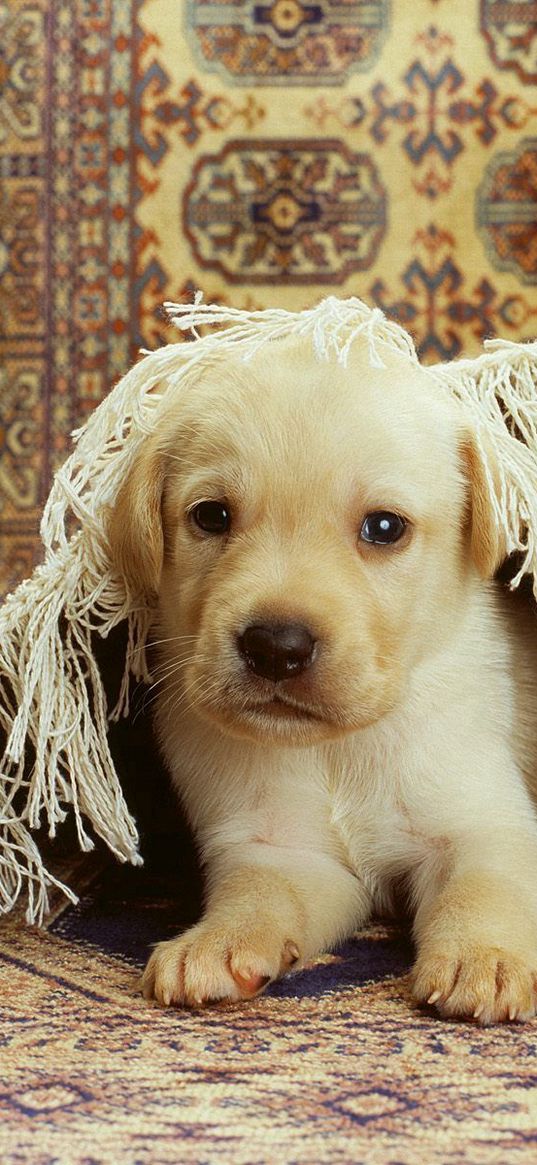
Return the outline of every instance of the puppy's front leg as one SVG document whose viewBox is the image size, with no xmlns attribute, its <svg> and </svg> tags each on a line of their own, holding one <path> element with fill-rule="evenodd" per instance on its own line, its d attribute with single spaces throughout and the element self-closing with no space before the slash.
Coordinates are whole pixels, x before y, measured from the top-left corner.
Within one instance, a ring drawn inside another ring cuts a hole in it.
<svg viewBox="0 0 537 1165">
<path fill-rule="evenodd" d="M 446 855 L 448 868 L 443 877 L 424 876 L 425 870 L 416 879 L 415 891 L 418 902 L 414 928 L 419 950 L 412 981 L 413 994 L 418 1003 L 435 1005 L 443 1016 L 477 1019 L 480 1024 L 530 1019 L 537 1011 L 537 838 L 524 834 L 506 831 L 480 836 L 478 832 L 464 841 L 452 842 Z"/>
<path fill-rule="evenodd" d="M 150 958 L 142 981 L 145 998 L 155 997 L 162 1004 L 197 1006 L 220 999 L 237 1000 L 250 998 L 263 989 L 268 983 L 292 968 L 298 968 L 307 960 L 345 936 L 370 913 L 370 899 L 365 887 L 337 861 L 323 854 L 251 843 L 211 854 L 207 869 L 207 900 L 205 912 L 199 923 L 177 938 L 159 944 Z"/>
</svg>

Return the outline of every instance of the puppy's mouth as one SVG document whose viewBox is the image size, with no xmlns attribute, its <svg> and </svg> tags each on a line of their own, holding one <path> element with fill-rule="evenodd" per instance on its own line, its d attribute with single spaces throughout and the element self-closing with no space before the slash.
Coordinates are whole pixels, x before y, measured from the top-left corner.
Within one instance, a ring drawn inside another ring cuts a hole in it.
<svg viewBox="0 0 537 1165">
<path fill-rule="evenodd" d="M 312 708 L 289 700 L 276 693 L 272 698 L 268 700 L 249 703 L 245 707 L 245 712 L 253 712 L 281 720 L 295 720 L 323 722 L 324 718 Z"/>
</svg>

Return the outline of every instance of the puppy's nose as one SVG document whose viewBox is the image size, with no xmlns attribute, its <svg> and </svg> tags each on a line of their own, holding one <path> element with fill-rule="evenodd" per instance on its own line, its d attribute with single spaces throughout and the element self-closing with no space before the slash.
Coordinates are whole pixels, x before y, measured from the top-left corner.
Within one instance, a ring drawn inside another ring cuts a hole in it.
<svg viewBox="0 0 537 1165">
<path fill-rule="evenodd" d="M 316 641 L 306 626 L 294 623 L 254 624 L 248 626 L 238 641 L 240 651 L 244 658 L 249 669 L 257 675 L 277 682 L 291 678 L 303 672 L 314 660 Z"/>
</svg>

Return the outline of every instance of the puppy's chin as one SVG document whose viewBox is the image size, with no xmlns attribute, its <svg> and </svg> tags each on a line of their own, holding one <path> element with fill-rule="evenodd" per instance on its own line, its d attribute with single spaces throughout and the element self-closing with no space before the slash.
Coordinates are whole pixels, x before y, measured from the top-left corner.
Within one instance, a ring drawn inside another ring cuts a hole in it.
<svg viewBox="0 0 537 1165">
<path fill-rule="evenodd" d="M 341 734 L 345 729 L 326 720 L 319 714 L 307 711 L 287 710 L 280 705 L 256 705 L 237 707 L 227 703 L 196 706 L 196 712 L 205 719 L 212 721 L 231 736 L 261 742 L 299 747 L 306 747 Z"/>
<path fill-rule="evenodd" d="M 233 737 L 293 747 L 305 747 L 350 734 L 370 725 L 391 709 L 387 708 L 375 712 L 369 711 L 347 718 L 342 711 L 299 704 L 277 696 L 273 699 L 257 702 L 253 699 L 235 703 L 229 699 L 195 702 L 194 709 L 198 716 L 213 723 Z"/>
</svg>

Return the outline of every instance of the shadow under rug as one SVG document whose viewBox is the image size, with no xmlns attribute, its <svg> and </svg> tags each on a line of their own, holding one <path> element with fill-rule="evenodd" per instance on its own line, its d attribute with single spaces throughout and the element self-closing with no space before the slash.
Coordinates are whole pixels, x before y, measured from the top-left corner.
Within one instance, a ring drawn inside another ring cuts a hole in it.
<svg viewBox="0 0 537 1165">
<path fill-rule="evenodd" d="M 446 1022 L 412 1007 L 406 981 L 413 954 L 404 929 L 375 923 L 306 969 L 270 987 L 263 996 L 243 1005 L 220 1004 L 202 1011 L 163 1010 L 139 997 L 139 975 L 152 943 L 173 934 L 196 919 L 199 911 L 199 885 L 188 853 L 179 871 L 158 838 L 144 869 L 129 869 L 101 861 L 81 864 L 76 876 L 81 895 L 78 907 L 57 905 L 45 929 L 28 928 L 14 916 L 3 920 L 0 930 L 1 1015 L 0 1158 L 4 1165 L 168 1165 L 191 1162 L 197 1165 L 322 1165 L 329 1162 L 362 1165 L 534 1165 L 537 1152 L 537 1024 L 481 1029 L 475 1025 Z"/>
</svg>

